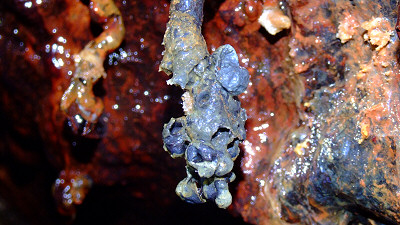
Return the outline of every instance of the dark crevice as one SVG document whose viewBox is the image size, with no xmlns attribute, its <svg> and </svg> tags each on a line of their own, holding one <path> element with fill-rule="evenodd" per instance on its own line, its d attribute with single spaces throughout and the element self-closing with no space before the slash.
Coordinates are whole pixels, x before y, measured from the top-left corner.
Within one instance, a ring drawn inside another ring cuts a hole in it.
<svg viewBox="0 0 400 225">
<path fill-rule="evenodd" d="M 94 84 L 92 89 L 95 96 L 100 97 L 105 97 L 107 93 L 105 89 L 103 83 L 104 85 L 104 78 L 102 77 Z"/>
<path fill-rule="evenodd" d="M 269 43 L 270 44 L 272 45 L 279 41 L 280 39 L 289 35 L 290 33 L 290 29 L 285 29 L 278 33 L 274 35 L 271 35 L 265 28 L 261 26 L 259 30 L 257 31 L 260 33 L 264 36 Z"/>
<path fill-rule="evenodd" d="M 217 16 L 217 13 L 221 5 L 224 1 L 225 0 L 206 0 L 204 5 L 203 20 L 203 24 L 205 24 L 209 21 L 213 19 L 216 14 Z"/>
<path fill-rule="evenodd" d="M 223 128 L 220 128 L 213 134 L 212 139 L 216 138 L 217 136 L 221 134 L 227 132 L 225 133 L 229 133 L 231 131 L 227 128 L 221 127 Z"/>
</svg>

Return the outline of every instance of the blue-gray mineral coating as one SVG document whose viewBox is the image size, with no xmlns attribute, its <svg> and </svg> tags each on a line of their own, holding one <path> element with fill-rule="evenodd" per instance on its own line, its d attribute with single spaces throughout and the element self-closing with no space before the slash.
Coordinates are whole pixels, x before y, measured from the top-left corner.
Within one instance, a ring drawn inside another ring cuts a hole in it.
<svg viewBox="0 0 400 225">
<path fill-rule="evenodd" d="M 187 13 L 187 14 L 191 15 L 196 22 L 197 27 L 201 27 L 203 15 L 203 10 L 204 0 L 192 0 L 190 1 L 173 1 L 172 5 L 175 7 L 174 11 L 177 12 Z"/>
<path fill-rule="evenodd" d="M 229 45 L 227 46 L 218 48 L 214 53 L 212 58 L 215 65 L 215 71 L 217 79 L 220 83 L 227 91 L 233 95 L 238 95 L 242 93 L 246 90 L 249 80 L 248 71 L 244 68 L 240 67 L 238 63 L 238 57 L 234 49 Z"/>
<path fill-rule="evenodd" d="M 202 20 L 202 13 L 203 1 L 174 0 L 171 4 L 170 19 L 164 39 L 165 50 L 163 61 L 159 68 L 169 74 L 173 72 L 173 76 L 169 83 L 181 86 L 185 91 L 184 98 L 185 116 L 176 119 L 172 118 L 164 127 L 163 133 L 164 149 L 170 153 L 172 157 L 185 157 L 187 163 L 186 170 L 188 176 L 177 185 L 176 192 L 178 196 L 190 203 L 202 203 L 212 199 L 220 208 L 227 208 L 232 202 L 232 197 L 229 191 L 228 184 L 236 178 L 232 171 L 233 162 L 239 154 L 239 143 L 244 140 L 246 135 L 244 126 L 246 119 L 246 111 L 240 107 L 240 103 L 236 96 L 244 92 L 247 87 L 249 80 L 248 71 L 240 66 L 237 55 L 232 46 L 228 45 L 220 46 L 210 57 L 203 37 L 200 32 L 201 28 L 197 22 Z"/>
</svg>

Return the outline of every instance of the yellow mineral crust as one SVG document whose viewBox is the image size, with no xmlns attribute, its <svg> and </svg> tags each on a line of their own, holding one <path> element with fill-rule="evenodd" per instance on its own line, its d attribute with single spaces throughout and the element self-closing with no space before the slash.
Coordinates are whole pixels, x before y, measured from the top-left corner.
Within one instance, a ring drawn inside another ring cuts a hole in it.
<svg viewBox="0 0 400 225">
<path fill-rule="evenodd" d="M 88 43 L 80 53 L 74 56 L 75 65 L 76 69 L 72 78 L 69 86 L 62 96 L 60 104 L 60 109 L 68 114 L 68 110 L 74 102 L 78 107 L 80 116 L 88 122 L 91 123 L 96 123 L 104 108 L 104 104 L 100 98 L 95 96 L 92 89 L 94 84 L 102 77 L 106 79 L 106 74 L 103 65 L 106 55 L 120 45 L 125 35 L 125 29 L 120 12 L 112 0 L 90 0 L 90 9 L 94 15 L 103 25 L 103 32 L 93 40 Z"/>
<path fill-rule="evenodd" d="M 379 18 L 373 18 L 370 20 L 365 22 L 360 26 L 367 31 L 364 35 L 364 40 L 368 41 L 373 45 L 377 46 L 375 51 L 378 51 L 387 45 L 390 40 L 390 36 L 392 33 L 389 22 L 386 18 L 377 17 Z"/>
<path fill-rule="evenodd" d="M 290 18 L 288 16 L 284 15 L 282 11 L 277 7 L 264 6 L 263 12 L 262 13 L 258 20 L 261 25 L 272 35 L 274 35 L 278 33 L 284 29 L 286 29 L 290 28 L 291 24 Z"/>
<path fill-rule="evenodd" d="M 309 144 L 310 140 L 308 139 L 307 139 L 302 142 L 297 144 L 295 148 L 294 149 L 295 153 L 300 156 L 304 155 L 305 153 L 305 148 L 306 150 L 309 146 Z"/>
<path fill-rule="evenodd" d="M 347 15 L 343 20 L 339 22 L 338 31 L 337 35 L 335 36 L 341 40 L 341 43 L 345 43 L 353 38 L 353 34 L 354 36 L 356 32 L 356 28 L 360 26 L 359 25 L 358 23 L 352 15 Z"/>
</svg>

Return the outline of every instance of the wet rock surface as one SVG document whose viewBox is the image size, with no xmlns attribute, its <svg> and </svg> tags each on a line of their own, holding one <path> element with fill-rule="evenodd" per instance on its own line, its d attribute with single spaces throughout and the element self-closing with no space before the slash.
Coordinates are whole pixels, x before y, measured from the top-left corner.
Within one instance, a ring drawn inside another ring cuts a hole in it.
<svg viewBox="0 0 400 225">
<path fill-rule="evenodd" d="M 239 64 L 247 68 L 250 74 L 249 89 L 238 97 L 247 113 L 246 140 L 236 162 L 240 161 L 241 171 L 235 171 L 237 178 L 230 186 L 234 202 L 229 210 L 251 224 L 283 224 L 288 223 L 311 224 L 399 224 L 398 127 L 398 105 L 399 101 L 398 58 L 399 41 L 395 34 L 397 11 L 397 1 L 271 1 L 271 5 L 290 18 L 291 27 L 271 36 L 257 21 L 268 1 L 227 0 L 205 2 L 203 33 L 209 52 L 214 52 L 220 45 L 229 44 L 237 51 Z M 59 215 L 50 189 L 68 161 L 71 171 L 83 171 L 91 177 L 93 185 L 82 204 L 77 207 L 75 224 L 105 223 L 112 224 L 191 221 L 198 224 L 237 223 L 230 215 L 210 204 L 196 206 L 182 202 L 173 194 L 176 184 L 186 175 L 183 169 L 186 162 L 172 159 L 163 151 L 162 134 L 163 124 L 182 115 L 179 89 L 165 85 L 168 76 L 157 71 L 162 59 L 162 40 L 168 20 L 169 1 L 116 1 L 126 27 L 126 36 L 120 47 L 107 57 L 104 64 L 107 78 L 98 81 L 101 85 L 94 87 L 94 94 L 104 100 L 104 110 L 90 136 L 84 138 L 71 131 L 71 125 L 80 126 L 80 119 L 68 120 L 59 108 L 60 100 L 75 68 L 71 55 L 76 54 L 91 40 L 102 32 L 98 24 L 91 20 L 88 2 L 69 0 L 15 1 L 8 0 L 0 2 L 0 118 L 2 126 L 0 130 L 0 207 L 0 217 L 11 224 L 44 224 L 42 218 L 48 218 L 49 224 L 66 222 Z M 199 145 L 195 149 L 208 158 L 208 149 Z M 183 152 L 179 145 L 174 145 L 178 156 Z"/>
<path fill-rule="evenodd" d="M 14 215 L 29 224 L 150 224 L 190 222 L 196 224 L 204 224 L 209 221 L 210 216 L 215 219 L 210 223 L 242 221 L 209 204 L 195 207 L 181 201 L 174 193 L 176 185 L 186 175 L 183 161 L 174 160 L 163 150 L 162 135 L 163 124 L 182 113 L 174 110 L 180 106 L 180 89 L 166 85 L 167 76 L 158 70 L 164 49 L 161 44 L 168 19 L 169 1 L 114 1 L 121 13 L 127 32 L 121 45 L 105 58 L 104 68 L 108 78 L 100 78 L 93 87 L 93 94 L 103 100 L 104 108 L 91 132 L 83 137 L 84 120 L 79 117 L 68 118 L 60 108 L 60 100 L 70 81 L 75 68 L 72 56 L 79 53 L 86 44 L 103 32 L 101 24 L 90 16 L 89 1 L 62 0 L 52 1 L 10 1 L 0 2 L 0 116 L 2 125 L 0 131 L 0 195 L 8 207 L 1 211 L 0 223 L 17 220 L 6 217 Z M 75 207 L 75 220 L 60 215 L 51 188 L 64 169 L 72 172 L 79 171 L 92 179 L 92 187 L 81 204 Z M 79 110 L 70 108 L 71 112 Z"/>
<path fill-rule="evenodd" d="M 397 157 L 398 135 L 398 103 L 399 99 L 398 84 L 398 39 L 394 31 L 397 14 L 397 3 L 392 1 L 367 2 L 353 1 L 287 1 L 280 8 L 291 16 L 292 26 L 290 32 L 276 39 L 253 33 L 241 38 L 235 47 L 243 49 L 243 57 L 250 67 L 251 83 L 250 90 L 242 98 L 244 107 L 248 109 L 247 140 L 244 144 L 245 153 L 242 167 L 244 174 L 237 197 L 236 208 L 248 222 L 259 224 L 283 223 L 322 224 L 374 223 L 399 224 L 398 204 L 399 182 Z M 246 27 L 234 20 L 230 21 L 218 15 L 208 27 L 209 31 L 224 26 L 230 28 L 230 34 L 224 38 L 229 41 L 244 33 Z M 226 1 L 220 8 L 220 12 L 236 12 L 242 6 L 240 1 Z M 274 52 L 279 49 L 278 56 L 255 50 L 255 46 Z M 267 56 L 261 62 L 257 56 Z M 352 29 L 343 30 L 344 24 Z"/>
<path fill-rule="evenodd" d="M 220 46 L 210 57 L 207 47 L 201 32 L 202 15 L 204 1 L 181 0 L 172 2 L 170 8 L 170 16 L 163 42 L 165 46 L 164 57 L 159 69 L 168 74 L 172 73 L 173 77 L 166 83 L 178 85 L 184 89 L 183 104 L 185 115 L 176 119 L 172 118 L 164 127 L 163 133 L 164 149 L 170 153 L 173 158 L 184 156 L 187 163 L 186 169 L 187 177 L 180 182 L 176 189 L 177 196 L 190 203 L 203 203 L 209 200 L 215 201 L 218 207 L 226 208 L 232 203 L 232 196 L 227 185 L 235 180 L 235 175 L 232 171 L 233 167 L 233 162 L 239 154 L 239 143 L 245 139 L 245 131 L 244 124 L 247 118 L 245 110 L 241 108 L 237 96 L 245 91 L 249 82 L 249 75 L 247 70 L 239 65 L 238 57 L 233 47 L 229 45 Z"/>
</svg>

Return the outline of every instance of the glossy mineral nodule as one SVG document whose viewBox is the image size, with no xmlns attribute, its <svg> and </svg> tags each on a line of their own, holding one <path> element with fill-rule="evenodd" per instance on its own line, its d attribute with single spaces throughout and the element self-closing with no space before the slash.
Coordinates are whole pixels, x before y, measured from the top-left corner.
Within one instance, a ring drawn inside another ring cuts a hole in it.
<svg viewBox="0 0 400 225">
<path fill-rule="evenodd" d="M 239 142 L 243 141 L 246 135 L 244 125 L 247 117 L 245 110 L 240 107 L 240 103 L 236 96 L 245 91 L 249 82 L 249 75 L 247 70 L 239 66 L 238 56 L 232 46 L 226 45 L 220 47 L 210 56 L 201 31 L 203 1 L 173 1 L 170 10 L 170 19 L 164 39 L 165 50 L 163 60 L 160 69 L 173 76 L 167 83 L 178 85 L 186 91 L 183 96 L 185 116 L 176 119 L 172 118 L 164 127 L 163 133 L 164 149 L 170 153 L 172 157 L 185 157 L 187 163 L 186 170 L 188 176 L 177 185 L 176 192 L 181 198 L 192 203 L 201 203 L 207 200 L 214 200 L 219 207 L 224 208 L 228 207 L 232 201 L 232 197 L 228 189 L 228 184 L 234 180 L 235 176 L 231 171 L 235 160 L 239 153 Z"/>
</svg>

